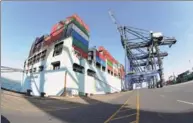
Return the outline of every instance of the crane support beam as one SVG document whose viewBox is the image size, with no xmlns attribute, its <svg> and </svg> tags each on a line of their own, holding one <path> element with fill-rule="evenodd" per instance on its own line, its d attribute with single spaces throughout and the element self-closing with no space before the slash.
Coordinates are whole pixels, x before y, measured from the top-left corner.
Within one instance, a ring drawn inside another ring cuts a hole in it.
<svg viewBox="0 0 193 123">
<path fill-rule="evenodd" d="M 153 56 L 148 54 L 144 55 L 140 55 L 136 56 L 136 60 L 146 59 L 149 58 L 153 58 Z M 168 53 L 166 52 L 162 53 L 160 53 L 159 56 L 162 57 L 168 56 Z M 154 57 L 158 57 L 158 54 L 154 53 Z"/>
<path fill-rule="evenodd" d="M 130 49 L 143 48 L 148 47 L 153 43 L 151 41 L 147 42 L 148 41 L 144 41 L 144 42 L 130 43 L 129 42 L 126 44 L 128 48 L 129 47 Z M 176 43 L 176 39 L 166 39 L 162 40 L 162 41 L 157 44 L 159 45 L 169 45 L 170 46 Z"/>
</svg>

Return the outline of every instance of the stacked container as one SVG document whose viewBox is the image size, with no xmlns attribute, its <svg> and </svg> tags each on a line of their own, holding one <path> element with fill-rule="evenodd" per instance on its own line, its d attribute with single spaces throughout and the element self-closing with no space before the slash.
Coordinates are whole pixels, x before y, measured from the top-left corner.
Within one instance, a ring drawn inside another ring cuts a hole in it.
<svg viewBox="0 0 193 123">
<path fill-rule="evenodd" d="M 82 21 L 78 15 L 74 14 L 76 15 L 71 16 L 66 19 L 65 23 L 67 26 L 67 30 L 65 36 L 67 37 L 72 36 L 73 38 L 73 44 L 72 44 L 75 50 L 79 52 L 82 56 L 83 58 L 87 59 L 88 55 L 89 39 L 89 29 L 87 25 Z"/>
<path fill-rule="evenodd" d="M 57 23 L 52 26 L 51 31 L 49 35 L 44 35 L 39 38 L 35 38 L 37 39 L 34 41 L 32 46 L 30 52 L 29 56 L 31 56 L 34 52 L 35 51 L 43 46 L 48 46 L 52 44 L 54 42 L 59 40 L 63 40 L 61 39 L 64 38 L 72 36 L 73 38 L 73 42 L 72 47 L 74 47 L 74 51 L 75 50 L 80 53 L 82 57 L 87 58 L 88 56 L 89 37 L 89 28 L 78 15 L 74 14 L 73 16 L 67 17 L 67 19 L 63 21 L 61 21 Z M 39 43 L 40 41 L 41 43 L 41 44 Z M 36 46 L 37 45 L 39 46 Z"/>
<path fill-rule="evenodd" d="M 82 21 L 78 15 L 74 14 L 73 16 L 67 17 L 67 19 L 63 21 L 61 21 L 56 24 L 52 27 L 50 35 L 45 38 L 45 42 L 44 45 L 49 45 L 54 42 L 58 40 L 60 40 L 65 37 L 73 37 L 73 41 L 72 46 L 74 49 L 75 50 L 80 53 L 83 58 L 87 58 L 88 56 L 89 37 L 89 29 L 87 25 Z"/>
<path fill-rule="evenodd" d="M 104 57 L 102 53 L 97 50 L 95 50 L 96 60 L 96 62 L 100 64 L 104 67 L 106 67 L 105 57 Z"/>
<path fill-rule="evenodd" d="M 68 25 L 64 25 L 66 24 L 62 21 L 61 21 L 57 23 L 52 26 L 51 30 L 50 35 L 46 36 L 44 40 L 45 44 L 44 42 L 44 45 L 50 45 L 54 42 L 58 40 L 61 40 L 63 38 L 66 31 L 66 26 Z"/>
<path fill-rule="evenodd" d="M 107 61 L 107 69 L 113 72 L 113 63 L 114 65 L 113 61 L 113 57 L 111 55 L 104 47 L 101 46 L 97 49 L 101 52 L 102 52 L 104 57 Z"/>
<path fill-rule="evenodd" d="M 101 46 L 97 49 L 101 52 L 102 52 L 103 55 L 107 62 L 107 69 L 114 73 L 115 75 L 119 75 L 119 73 L 122 79 L 124 75 L 124 69 L 123 65 L 119 64 L 117 60 L 112 57 L 112 55 L 103 47 Z"/>
<path fill-rule="evenodd" d="M 102 52 L 99 52 L 99 57 L 101 61 L 101 65 L 104 67 L 106 67 L 106 60 Z"/>
</svg>

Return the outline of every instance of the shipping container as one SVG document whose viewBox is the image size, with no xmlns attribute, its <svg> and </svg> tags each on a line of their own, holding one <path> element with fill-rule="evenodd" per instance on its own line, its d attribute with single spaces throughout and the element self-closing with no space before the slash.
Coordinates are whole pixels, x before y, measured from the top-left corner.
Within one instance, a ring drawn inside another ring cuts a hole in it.
<svg viewBox="0 0 193 123">
<path fill-rule="evenodd" d="M 61 39 L 63 34 L 64 34 L 64 29 L 61 29 L 55 32 L 50 35 L 51 36 L 51 40 L 54 42 Z"/>
<path fill-rule="evenodd" d="M 107 69 L 111 71 L 113 71 L 113 68 L 111 66 L 107 66 Z"/>
<path fill-rule="evenodd" d="M 101 60 L 97 55 L 96 57 L 96 62 L 100 63 L 101 65 Z"/>
<path fill-rule="evenodd" d="M 102 52 L 103 56 L 107 59 L 113 62 L 113 58 L 111 54 L 102 46 L 101 46 L 97 49 Z"/>
<path fill-rule="evenodd" d="M 106 67 L 106 62 L 105 61 L 101 59 L 101 65 L 105 67 Z"/>
<path fill-rule="evenodd" d="M 57 23 L 52 26 L 50 34 L 51 34 L 64 27 L 64 23 L 62 23 L 61 21 Z"/>
<path fill-rule="evenodd" d="M 61 40 L 64 36 L 64 35 L 66 32 L 66 27 L 68 26 L 64 25 L 63 25 L 59 23 L 59 25 L 55 31 L 52 31 L 51 35 L 50 33 L 51 41 L 54 42 L 58 40 Z"/>
<path fill-rule="evenodd" d="M 47 36 L 49 37 L 45 38 L 44 44 L 46 45 L 50 45 L 52 43 L 51 36 Z"/>
<path fill-rule="evenodd" d="M 78 51 L 80 53 L 83 58 L 87 59 L 88 57 L 88 53 L 83 51 L 83 50 L 73 45 L 74 50 Z"/>
<path fill-rule="evenodd" d="M 85 45 L 80 41 L 73 37 L 73 45 L 81 49 L 85 52 L 88 52 L 88 46 Z"/>
<path fill-rule="evenodd" d="M 66 25 L 75 24 L 80 30 L 84 32 L 84 34 L 86 34 L 89 38 L 89 32 L 81 25 L 74 19 L 67 19 L 65 22 Z"/>
<path fill-rule="evenodd" d="M 113 63 L 111 61 L 107 60 L 107 64 L 112 67 L 113 67 Z"/>
<path fill-rule="evenodd" d="M 88 46 L 89 44 L 89 42 L 79 35 L 76 31 L 72 30 L 71 34 L 72 36 L 73 37 L 80 41 L 85 45 Z"/>
<path fill-rule="evenodd" d="M 74 14 L 71 16 L 67 18 L 73 18 L 74 19 L 79 23 L 89 32 L 90 31 L 88 25 L 84 23 L 84 21 L 76 14 Z"/>
<path fill-rule="evenodd" d="M 102 66 L 106 67 L 106 62 L 98 57 L 97 55 L 96 57 L 96 62 L 101 64 Z"/>
<path fill-rule="evenodd" d="M 80 36 L 81 34 L 81 38 L 82 36 L 85 40 L 89 41 L 89 36 L 88 36 L 81 30 L 73 23 L 72 23 L 68 25 L 68 29 L 72 29 L 71 28 L 76 31 Z"/>
<path fill-rule="evenodd" d="M 105 56 L 101 53 L 99 53 L 99 58 L 103 60 L 104 62 L 105 60 Z"/>
<path fill-rule="evenodd" d="M 85 45 L 88 46 L 89 44 L 89 42 L 79 35 L 76 31 L 71 28 L 68 28 L 65 34 L 65 37 L 70 37 L 71 36 L 80 41 Z"/>
</svg>

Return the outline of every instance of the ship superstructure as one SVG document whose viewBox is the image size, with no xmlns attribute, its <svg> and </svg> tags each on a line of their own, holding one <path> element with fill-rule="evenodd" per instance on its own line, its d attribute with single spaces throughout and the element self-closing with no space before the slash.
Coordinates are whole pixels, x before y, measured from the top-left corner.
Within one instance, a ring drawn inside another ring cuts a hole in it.
<svg viewBox="0 0 193 123">
<path fill-rule="evenodd" d="M 43 35 L 35 40 L 32 45 L 28 58 L 25 62 L 24 67 L 25 73 L 23 83 L 22 82 L 24 92 L 31 91 L 32 95 L 39 96 L 42 94 L 49 96 L 54 96 L 67 95 L 71 94 L 74 95 L 97 94 L 101 94 L 117 92 L 121 91 L 123 89 L 124 81 L 124 68 L 103 46 L 89 48 L 90 37 L 89 32 L 89 28 L 80 17 L 76 13 L 65 20 L 59 22 L 52 27 L 50 34 Z"/>
</svg>

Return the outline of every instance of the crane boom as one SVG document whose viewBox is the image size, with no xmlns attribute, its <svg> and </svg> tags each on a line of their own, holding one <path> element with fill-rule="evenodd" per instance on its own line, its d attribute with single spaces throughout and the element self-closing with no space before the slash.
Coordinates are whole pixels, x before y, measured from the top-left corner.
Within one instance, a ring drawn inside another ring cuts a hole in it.
<svg viewBox="0 0 193 123">
<path fill-rule="evenodd" d="M 117 29 L 120 33 L 120 27 L 121 27 L 119 23 L 118 24 L 117 20 L 111 10 L 108 11 L 111 19 L 116 26 Z"/>
</svg>

